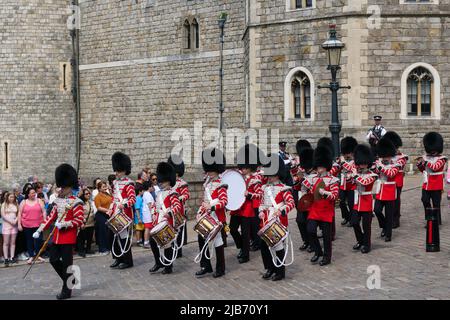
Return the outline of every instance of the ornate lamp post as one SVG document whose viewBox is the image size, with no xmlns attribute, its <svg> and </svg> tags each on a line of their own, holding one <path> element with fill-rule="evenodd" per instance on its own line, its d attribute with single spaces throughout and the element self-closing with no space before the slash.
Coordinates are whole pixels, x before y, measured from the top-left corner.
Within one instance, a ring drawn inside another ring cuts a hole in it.
<svg viewBox="0 0 450 320">
<path fill-rule="evenodd" d="M 339 136 L 341 129 L 341 124 L 339 123 L 337 91 L 342 88 L 350 89 L 350 86 L 340 86 L 336 79 L 337 71 L 340 70 L 340 64 L 341 52 L 345 45 L 340 41 L 336 37 L 336 25 L 332 24 L 330 27 L 329 39 L 322 44 L 322 48 L 326 50 L 327 54 L 328 61 L 328 65 L 327 70 L 331 70 L 332 80 L 328 86 L 320 86 L 317 88 L 327 88 L 331 90 L 332 94 L 332 121 L 329 127 L 331 134 L 333 143 L 334 151 L 334 156 L 338 157 L 340 153 L 340 141 Z"/>
<path fill-rule="evenodd" d="M 223 12 L 219 15 L 218 23 L 220 30 L 220 72 L 219 70 L 220 82 L 219 86 L 220 88 L 219 111 L 220 113 L 219 124 L 220 140 L 221 140 L 224 123 L 223 122 L 223 114 L 224 110 L 223 101 L 223 59 L 224 37 L 224 29 L 227 18 L 227 13 Z M 220 141 L 219 142 L 219 146 L 221 146 Z"/>
</svg>

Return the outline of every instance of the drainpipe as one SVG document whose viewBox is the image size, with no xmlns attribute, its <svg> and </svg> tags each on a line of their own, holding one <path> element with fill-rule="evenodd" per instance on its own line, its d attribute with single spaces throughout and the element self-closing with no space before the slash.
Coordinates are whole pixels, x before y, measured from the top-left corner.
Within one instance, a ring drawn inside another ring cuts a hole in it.
<svg viewBox="0 0 450 320">
<path fill-rule="evenodd" d="M 70 31 L 70 35 L 72 40 L 72 56 L 70 61 L 72 69 L 72 91 L 71 89 L 74 104 L 76 112 L 75 121 L 76 150 L 76 169 L 79 173 L 80 165 L 81 141 L 81 125 L 80 102 L 80 92 L 79 69 L 79 30 L 77 27 L 78 21 L 74 20 L 75 24 Z M 77 6 L 78 8 L 78 0 L 72 0 L 71 3 L 72 7 Z M 75 20 L 79 18 L 76 12 L 72 11 L 75 16 Z"/>
</svg>

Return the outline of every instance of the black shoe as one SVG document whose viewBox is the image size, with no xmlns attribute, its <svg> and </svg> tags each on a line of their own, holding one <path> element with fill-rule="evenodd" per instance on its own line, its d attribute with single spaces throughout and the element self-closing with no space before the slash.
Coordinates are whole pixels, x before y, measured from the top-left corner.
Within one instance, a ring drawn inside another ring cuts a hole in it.
<svg viewBox="0 0 450 320">
<path fill-rule="evenodd" d="M 162 270 L 162 274 L 171 274 L 173 272 L 173 268 L 171 267 L 165 267 L 163 271 Z"/>
<path fill-rule="evenodd" d="M 120 264 L 120 262 L 117 258 L 110 266 L 110 268 L 117 268 Z"/>
<path fill-rule="evenodd" d="M 237 256 L 238 260 L 239 259 L 243 256 L 243 251 L 241 250 L 240 250 Z"/>
<path fill-rule="evenodd" d="M 254 251 L 252 252 L 260 250 L 260 247 L 258 245 L 254 245 L 250 247 L 250 251 Z"/>
<path fill-rule="evenodd" d="M 386 242 L 391 242 L 391 237 L 386 236 L 385 241 Z"/>
<path fill-rule="evenodd" d="M 87 254 L 91 255 L 96 253 L 94 252 L 96 251 L 91 250 L 87 250 L 86 253 Z"/>
<path fill-rule="evenodd" d="M 362 246 L 361 251 L 361 253 L 365 254 L 370 252 L 370 248 L 367 246 Z"/>
<path fill-rule="evenodd" d="M 181 258 L 183 256 L 182 253 L 181 248 L 177 253 L 176 259 Z"/>
<path fill-rule="evenodd" d="M 117 268 L 121 270 L 124 269 L 131 268 L 132 266 L 132 265 L 125 263 L 120 263 L 118 267 Z"/>
<path fill-rule="evenodd" d="M 346 224 L 350 221 L 346 219 L 344 219 L 341 223 L 342 226 L 348 225 Z"/>
<path fill-rule="evenodd" d="M 306 251 L 304 250 L 308 249 L 309 245 L 305 243 L 303 243 L 303 245 L 298 249 L 301 251 Z"/>
<path fill-rule="evenodd" d="M 150 270 L 149 268 L 149 272 L 152 273 L 156 272 L 160 269 L 163 268 L 163 265 L 159 264 L 155 264 Z"/>
<path fill-rule="evenodd" d="M 4 262 L 5 267 L 8 267 L 10 263 L 9 259 L 5 259 Z"/>
<path fill-rule="evenodd" d="M 320 266 L 324 266 L 329 264 L 331 263 L 331 259 L 326 257 L 322 258 L 322 259 L 319 264 Z"/>
<path fill-rule="evenodd" d="M 87 255 L 83 252 L 78 252 L 78 256 L 85 258 L 86 256 Z"/>
<path fill-rule="evenodd" d="M 226 274 L 224 273 L 226 272 L 221 271 L 217 271 L 215 272 L 214 272 L 212 276 L 214 277 L 212 278 L 216 278 L 221 277 Z"/>
<path fill-rule="evenodd" d="M 386 233 L 385 230 L 382 230 L 381 235 L 381 237 L 385 237 Z"/>
<path fill-rule="evenodd" d="M 208 273 L 212 273 L 213 271 L 211 269 L 205 268 L 201 268 L 201 270 L 197 271 L 195 274 L 195 276 L 202 276 Z"/>
<path fill-rule="evenodd" d="M 64 289 L 60 292 L 62 293 L 57 294 L 56 298 L 59 300 L 63 300 L 71 298 L 71 296 L 72 290 L 66 289 L 65 291 Z"/>
<path fill-rule="evenodd" d="M 271 279 L 273 281 L 278 281 L 284 279 L 284 275 L 282 274 L 274 274 Z"/>
<path fill-rule="evenodd" d="M 400 223 L 399 222 L 395 222 L 394 224 L 393 222 L 393 227 L 391 228 L 396 229 L 400 227 Z"/>
<path fill-rule="evenodd" d="M 10 264 L 16 264 L 17 262 L 17 260 L 14 256 L 11 260 L 10 258 Z"/>
<path fill-rule="evenodd" d="M 262 277 L 263 279 L 267 280 L 271 278 L 274 273 L 274 271 L 268 270 L 267 270 Z"/>
<path fill-rule="evenodd" d="M 358 242 L 353 246 L 353 250 L 360 250 L 362 246 L 362 244 Z"/>
<path fill-rule="evenodd" d="M 248 262 L 250 260 L 249 257 L 245 257 L 243 256 L 239 258 L 238 261 L 240 264 Z"/>
<path fill-rule="evenodd" d="M 310 261 L 313 263 L 316 263 L 323 254 L 315 254 L 311 259 Z"/>
</svg>

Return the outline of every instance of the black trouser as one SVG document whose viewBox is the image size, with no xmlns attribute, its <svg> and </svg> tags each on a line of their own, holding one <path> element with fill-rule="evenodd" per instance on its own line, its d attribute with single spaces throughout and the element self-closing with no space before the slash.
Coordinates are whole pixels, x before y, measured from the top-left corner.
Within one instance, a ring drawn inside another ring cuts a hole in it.
<svg viewBox="0 0 450 320">
<path fill-rule="evenodd" d="M 49 260 L 54 269 L 58 274 L 63 282 L 63 291 L 70 290 L 67 285 L 67 281 L 71 274 L 67 272 L 69 267 L 73 265 L 73 245 L 69 244 L 53 244 L 50 249 L 50 258 Z"/>
<path fill-rule="evenodd" d="M 111 251 L 112 255 L 113 258 L 119 261 L 119 263 L 124 263 L 130 265 L 128 266 L 133 266 L 133 263 L 132 250 L 129 244 L 130 240 L 132 239 L 128 239 L 128 244 L 126 240 L 127 239 L 121 239 L 119 235 L 116 238 L 114 242 L 114 235 L 111 231 L 111 235 L 114 246 L 113 250 Z M 129 250 L 121 256 L 119 257 L 115 255 L 115 253 L 119 255 L 122 253 L 120 247 L 126 249 L 128 248 L 125 248 L 126 243 L 129 248 Z"/>
<path fill-rule="evenodd" d="M 92 227 L 87 227 L 84 229 L 80 229 L 77 239 L 77 249 L 79 253 L 85 253 L 91 251 L 91 247 L 93 239 L 94 229 L 93 225 Z"/>
<path fill-rule="evenodd" d="M 254 217 L 251 218 L 250 224 L 250 237 L 252 241 L 253 246 L 258 247 L 260 247 L 261 240 L 259 236 L 258 235 L 259 227 L 260 225 L 259 212 L 258 208 L 254 208 Z"/>
<path fill-rule="evenodd" d="M 397 198 L 395 201 L 395 209 L 393 217 L 393 224 L 398 226 L 400 223 L 400 219 L 401 213 L 400 215 L 401 205 L 401 197 L 402 187 L 397 187 Z"/>
<path fill-rule="evenodd" d="M 249 258 L 250 240 L 250 233 L 252 221 L 253 217 L 245 217 L 234 215 L 230 219 L 230 233 L 235 243 L 237 248 L 242 250 L 242 258 Z M 240 225 L 241 232 L 237 231 Z"/>
<path fill-rule="evenodd" d="M 354 191 L 352 190 L 339 190 L 339 195 L 340 201 L 339 205 L 341 210 L 342 218 L 345 220 L 350 221 L 353 209 L 354 203 Z"/>
<path fill-rule="evenodd" d="M 422 189 L 422 196 L 421 200 L 423 204 L 425 210 L 428 208 L 434 208 L 438 209 L 438 221 L 440 225 L 441 223 L 441 209 L 440 211 L 441 201 L 442 191 L 440 190 L 429 191 Z M 432 201 L 432 206 L 431 204 Z"/>
<path fill-rule="evenodd" d="M 387 237 L 392 237 L 393 216 L 395 209 L 395 200 L 389 201 L 376 200 L 375 202 L 374 211 L 377 217 L 379 224 L 380 228 L 384 230 L 386 238 Z M 383 215 L 383 208 L 385 208 L 385 215 Z"/>
<path fill-rule="evenodd" d="M 167 269 L 171 269 L 173 267 L 173 263 L 172 262 L 169 266 L 165 266 L 161 263 L 160 257 L 160 253 L 159 248 L 156 242 L 153 238 L 150 238 L 150 243 L 151 249 L 155 259 L 155 264 L 161 266 L 163 266 Z M 171 245 L 168 249 L 164 249 L 164 255 L 166 259 L 172 260 L 173 253 L 173 249 Z M 167 260 L 163 260 L 164 263 L 167 264 Z"/>
<path fill-rule="evenodd" d="M 315 220 L 308 220 L 307 229 L 309 237 L 309 241 L 310 245 L 316 254 L 316 255 L 320 256 L 324 255 L 324 257 L 331 259 L 332 253 L 332 222 L 327 222 Z M 317 236 L 317 227 L 321 228 L 323 236 L 323 241 L 324 249 L 323 251 Z"/>
<path fill-rule="evenodd" d="M 285 266 L 277 267 L 274 265 L 272 256 L 269 248 L 265 241 L 261 239 L 260 243 L 261 249 L 261 254 L 263 262 L 264 268 L 269 271 L 274 272 L 278 275 L 285 276 Z M 282 261 L 284 257 L 285 253 L 284 249 L 275 252 L 279 260 Z"/>
<path fill-rule="evenodd" d="M 216 272 L 220 273 L 224 273 L 225 271 L 225 262 L 224 249 L 224 245 L 215 248 L 216 258 Z M 201 268 L 204 268 L 212 271 L 212 267 L 211 262 L 210 260 L 206 258 L 206 254 L 209 258 L 210 257 L 209 248 L 208 248 L 203 252 L 200 263 Z M 205 244 L 205 240 L 202 236 L 198 235 L 198 239 L 199 249 L 201 250 Z M 222 228 L 221 232 L 216 236 L 218 237 L 222 237 L 223 240 L 224 238 L 224 234 L 225 232 L 223 228 Z"/>
<path fill-rule="evenodd" d="M 363 212 L 353 211 L 351 222 L 352 227 L 353 226 L 357 242 L 369 248 L 371 247 L 371 230 L 372 216 L 372 212 Z M 362 218 L 362 231 L 360 224 Z"/>
<path fill-rule="evenodd" d="M 108 228 L 106 225 L 106 221 L 108 220 L 108 216 L 104 213 L 97 211 L 95 218 L 95 221 L 96 239 L 99 249 L 100 253 L 108 251 L 112 250 L 111 249 L 111 245 L 109 239 L 109 233 L 110 233 Z"/>
<path fill-rule="evenodd" d="M 308 211 L 302 211 L 304 212 L 298 211 L 297 210 L 297 215 L 296 219 L 297 225 L 301 235 L 301 237 L 305 245 L 309 245 L 309 239 L 307 229 L 307 223 Z"/>
</svg>

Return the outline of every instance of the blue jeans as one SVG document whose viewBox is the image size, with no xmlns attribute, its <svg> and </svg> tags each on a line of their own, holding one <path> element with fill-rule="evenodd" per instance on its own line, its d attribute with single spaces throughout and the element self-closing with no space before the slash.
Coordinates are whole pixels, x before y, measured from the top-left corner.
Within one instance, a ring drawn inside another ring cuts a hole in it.
<svg viewBox="0 0 450 320">
<path fill-rule="evenodd" d="M 99 212 L 97 212 L 95 218 L 95 223 L 96 239 L 99 249 L 99 253 L 110 251 L 110 246 L 108 238 L 108 227 L 106 226 L 106 222 L 108 219 L 107 215 L 103 213 Z"/>
<path fill-rule="evenodd" d="M 27 247 L 27 252 L 30 258 L 35 257 L 38 253 L 42 244 L 42 232 L 37 240 L 33 238 L 33 233 L 37 231 L 38 227 L 32 228 L 25 228 L 24 226 L 23 230 L 25 235 Z"/>
</svg>

